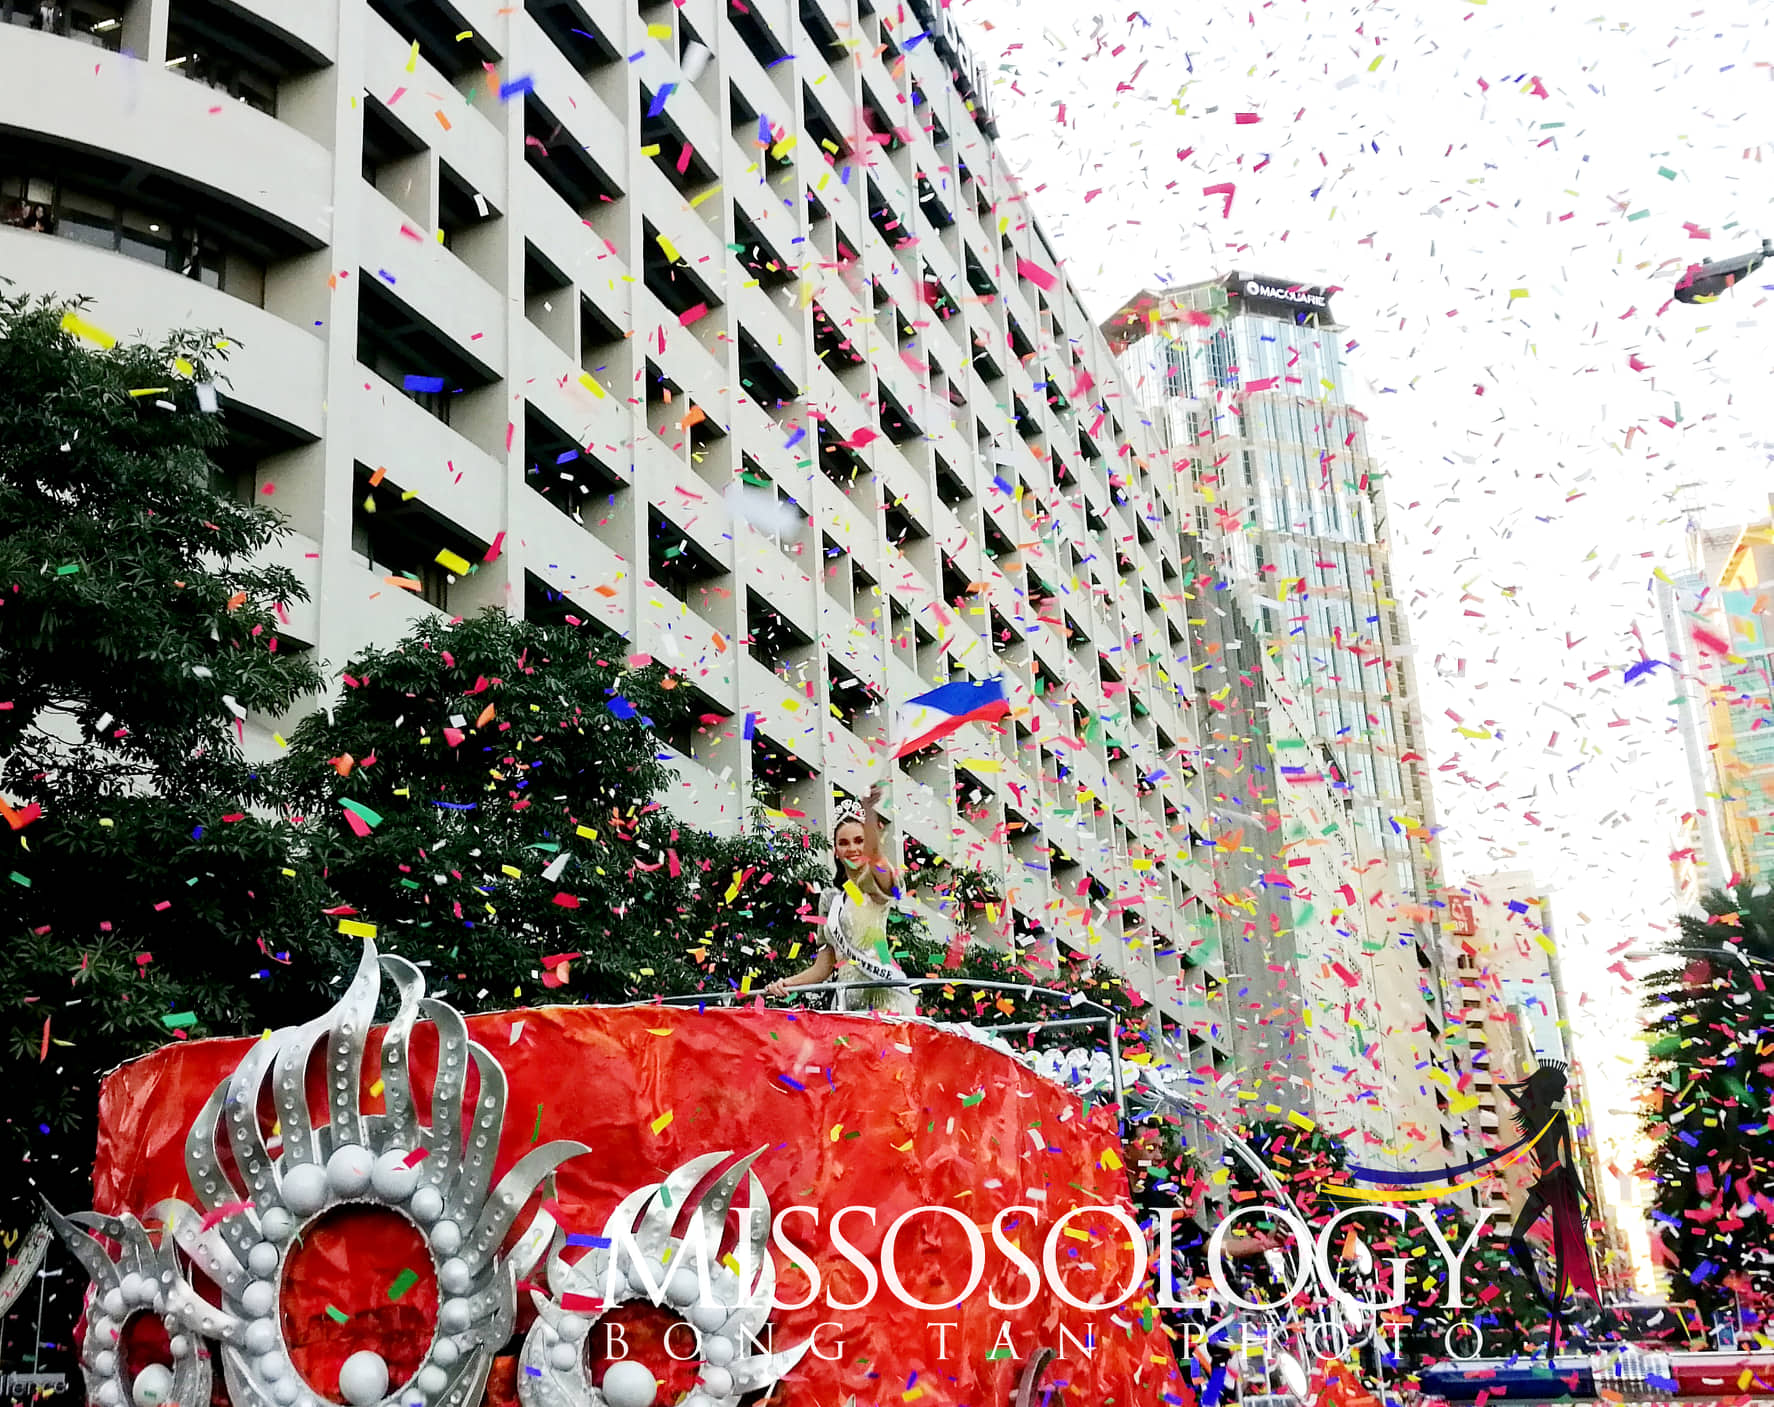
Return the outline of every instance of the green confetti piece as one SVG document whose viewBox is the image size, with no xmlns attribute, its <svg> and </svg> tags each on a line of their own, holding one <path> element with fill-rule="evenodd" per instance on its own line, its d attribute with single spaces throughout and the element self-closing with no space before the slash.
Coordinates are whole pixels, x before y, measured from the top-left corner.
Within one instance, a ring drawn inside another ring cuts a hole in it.
<svg viewBox="0 0 1774 1407">
<path fill-rule="evenodd" d="M 1628 222 L 1636 221 L 1640 219 L 1648 217 L 1650 213 L 1648 209 L 1630 213 L 1627 217 Z"/>
<path fill-rule="evenodd" d="M 349 1322 L 350 1316 L 330 1303 L 326 1307 L 326 1314 L 340 1325 Z"/>
<path fill-rule="evenodd" d="M 1011 1350 L 1007 1348 L 999 1348 L 988 1351 L 986 1355 L 986 1361 L 992 1361 L 1007 1359 L 1011 1357 Z"/>
<path fill-rule="evenodd" d="M 10 879 L 14 882 L 25 887 L 31 887 L 32 883 L 31 879 L 20 872 L 15 871 L 10 873 Z"/>
<path fill-rule="evenodd" d="M 539 1103 L 537 1107 L 535 1122 L 531 1141 L 533 1144 L 539 1141 L 544 1104 Z"/>
<path fill-rule="evenodd" d="M 1659 167 L 1657 174 L 1668 180 L 1675 180 L 1678 173 L 1666 167 Z"/>
<path fill-rule="evenodd" d="M 66 576 L 76 574 L 80 572 L 81 566 L 77 563 L 60 566 L 56 569 L 56 576 Z"/>
<path fill-rule="evenodd" d="M 387 1297 L 391 1302 L 400 1299 L 418 1280 L 418 1274 L 409 1268 L 403 1270 L 391 1285 L 387 1293 Z"/>
<path fill-rule="evenodd" d="M 197 1020 L 194 1012 L 186 1012 L 165 1013 L 161 1018 L 163 1025 L 170 1029 L 188 1028 L 195 1025 Z"/>
<path fill-rule="evenodd" d="M 381 823 L 383 818 L 379 813 L 357 801 L 347 798 L 341 798 L 341 805 L 346 809 L 356 814 L 367 824 L 373 828 Z"/>
<path fill-rule="evenodd" d="M 962 1103 L 964 1107 L 972 1107 L 982 1103 L 984 1096 L 983 1090 L 975 1094 L 962 1097 Z"/>
</svg>

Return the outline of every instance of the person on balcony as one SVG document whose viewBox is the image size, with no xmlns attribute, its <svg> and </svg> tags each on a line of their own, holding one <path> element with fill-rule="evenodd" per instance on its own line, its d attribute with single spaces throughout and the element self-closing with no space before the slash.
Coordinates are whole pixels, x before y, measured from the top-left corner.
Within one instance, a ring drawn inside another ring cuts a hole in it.
<svg viewBox="0 0 1774 1407">
<path fill-rule="evenodd" d="M 906 976 L 893 955 L 886 923 L 899 894 L 897 872 L 884 857 L 883 827 L 878 810 L 882 790 L 877 783 L 860 805 L 850 800 L 839 805 L 833 839 L 836 861 L 833 882 L 820 894 L 819 950 L 811 967 L 768 985 L 766 995 L 784 999 L 792 989 L 826 982 L 872 984 L 838 992 L 837 1009 L 881 1012 L 906 1017 L 916 1015 L 914 996 L 904 984 Z"/>
</svg>

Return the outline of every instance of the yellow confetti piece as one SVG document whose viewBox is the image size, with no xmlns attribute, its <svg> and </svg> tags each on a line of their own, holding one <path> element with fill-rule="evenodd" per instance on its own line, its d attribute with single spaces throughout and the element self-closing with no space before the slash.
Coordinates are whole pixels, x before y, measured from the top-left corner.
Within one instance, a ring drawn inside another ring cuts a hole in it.
<svg viewBox="0 0 1774 1407">
<path fill-rule="evenodd" d="M 1383 55 L 1377 55 L 1369 66 L 1368 71 L 1371 72 L 1376 71 L 1383 61 L 1385 56 Z"/>
<path fill-rule="evenodd" d="M 458 554 L 447 549 L 438 551 L 434 560 L 448 571 L 459 576 L 467 574 L 471 569 L 471 564 L 464 558 Z"/>
<path fill-rule="evenodd" d="M 412 41 L 406 68 L 407 73 L 415 73 L 419 50 L 419 43 L 416 39 Z"/>
<path fill-rule="evenodd" d="M 646 1028 L 649 1034 L 662 1037 L 671 1035 L 673 1032 L 673 1028 Z"/>
<path fill-rule="evenodd" d="M 182 356 L 176 356 L 174 360 L 174 368 L 182 375 L 189 376 L 194 374 L 194 365 L 187 359 Z"/>
<path fill-rule="evenodd" d="M 576 833 L 579 837 L 595 841 L 598 837 L 598 831 L 592 828 L 582 825 L 576 826 Z"/>
<path fill-rule="evenodd" d="M 673 1121 L 673 1111 L 667 1111 L 653 1120 L 650 1127 L 653 1133 L 657 1135 Z"/>
<path fill-rule="evenodd" d="M 648 37 L 656 39 L 670 39 L 673 33 L 672 25 L 660 23 L 648 25 L 647 30 Z"/>
<path fill-rule="evenodd" d="M 117 345 L 115 337 L 82 318 L 72 311 L 68 311 L 63 314 L 60 324 L 61 330 L 91 342 L 104 349 L 109 349 Z"/>
<path fill-rule="evenodd" d="M 582 373 L 579 379 L 580 383 L 593 394 L 595 398 L 601 400 L 606 398 L 606 392 L 596 380 L 588 373 Z"/>
<path fill-rule="evenodd" d="M 455 36 L 456 42 L 461 42 L 473 37 L 473 30 L 466 30 L 459 33 Z"/>
<path fill-rule="evenodd" d="M 658 234 L 655 241 L 667 258 L 675 262 L 681 257 L 674 244 L 665 234 Z"/>
<path fill-rule="evenodd" d="M 376 925 L 350 919 L 341 919 L 338 926 L 338 930 L 342 935 L 370 939 L 375 939 L 377 932 Z"/>
<path fill-rule="evenodd" d="M 374 1097 L 380 1097 L 384 1091 L 385 1085 L 383 1080 L 379 1079 L 370 1087 L 369 1093 Z"/>
<path fill-rule="evenodd" d="M 1110 1149 L 1104 1151 L 1099 1162 L 1099 1166 L 1112 1171 L 1122 1169 L 1124 1165 L 1115 1150 Z"/>
<path fill-rule="evenodd" d="M 844 1126 L 840 1123 L 834 1125 L 830 1131 L 829 1136 L 829 1141 L 834 1143 L 838 1141 L 842 1134 Z"/>
<path fill-rule="evenodd" d="M 1289 1122 L 1307 1132 L 1312 1132 L 1316 1130 L 1316 1125 L 1314 1121 L 1296 1111 L 1290 1111 L 1287 1116 Z"/>
</svg>

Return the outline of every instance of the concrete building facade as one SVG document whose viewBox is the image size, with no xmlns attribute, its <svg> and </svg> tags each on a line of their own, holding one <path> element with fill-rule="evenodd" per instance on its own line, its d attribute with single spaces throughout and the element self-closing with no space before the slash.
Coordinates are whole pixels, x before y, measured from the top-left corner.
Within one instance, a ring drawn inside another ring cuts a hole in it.
<svg viewBox="0 0 1774 1407">
<path fill-rule="evenodd" d="M 1123 972 L 1163 1013 L 1167 1052 L 1216 1113 L 1302 1097 L 1248 1040 L 1274 1008 L 1232 979 L 1213 873 L 1182 576 L 1194 551 L 1197 487 L 1151 447 L 1121 395 L 1117 367 L 996 148 L 984 84 L 944 8 L 850 0 L 524 0 L 78 0 L 45 6 L 0 0 L 0 62 L 20 80 L 0 94 L 0 266 L 22 292 L 87 297 L 85 320 L 122 338 L 196 326 L 227 335 L 225 487 L 282 510 L 295 532 L 279 551 L 312 595 L 290 613 L 286 639 L 336 669 L 424 614 L 499 608 L 603 629 L 612 648 L 667 662 L 694 688 L 703 721 L 672 740 L 675 808 L 701 825 L 736 828 L 761 804 L 781 823 L 829 828 L 835 801 L 878 777 L 891 708 L 941 681 L 1004 675 L 1014 716 L 900 765 L 891 798 L 904 860 L 923 886 L 944 866 L 984 871 L 1002 898 L 971 921 L 1042 966 L 1089 953 Z M 273 720 L 252 720 L 255 744 L 269 749 Z"/>
<path fill-rule="evenodd" d="M 1381 471 L 1368 452 L 1364 415 L 1346 402 L 1341 338 L 1324 291 L 1236 272 L 1214 281 L 1139 294 L 1108 320 L 1104 327 L 1158 447 L 1195 489 L 1198 532 L 1207 564 L 1195 616 L 1237 609 L 1255 636 L 1243 667 L 1264 680 L 1259 746 L 1268 765 L 1263 790 L 1277 856 L 1271 884 L 1286 897 L 1285 935 L 1299 955 L 1294 1001 L 1321 1106 L 1358 1148 L 1431 1165 L 1466 1146 L 1454 1083 L 1460 1059 L 1460 1031 L 1448 1029 L 1437 918 L 1442 884 L 1409 637 L 1392 586 Z"/>
</svg>

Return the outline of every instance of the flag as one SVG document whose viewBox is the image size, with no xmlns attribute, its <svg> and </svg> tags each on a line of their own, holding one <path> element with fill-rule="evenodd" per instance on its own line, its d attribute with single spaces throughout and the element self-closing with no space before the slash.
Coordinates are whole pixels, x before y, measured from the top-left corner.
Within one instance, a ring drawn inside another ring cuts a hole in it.
<svg viewBox="0 0 1774 1407">
<path fill-rule="evenodd" d="M 999 678 L 982 682 L 958 681 L 949 683 L 909 700 L 899 718 L 896 733 L 901 740 L 896 747 L 895 756 L 902 757 L 917 751 L 973 722 L 990 722 L 1008 715 L 1009 707 L 1003 680 Z"/>
</svg>

